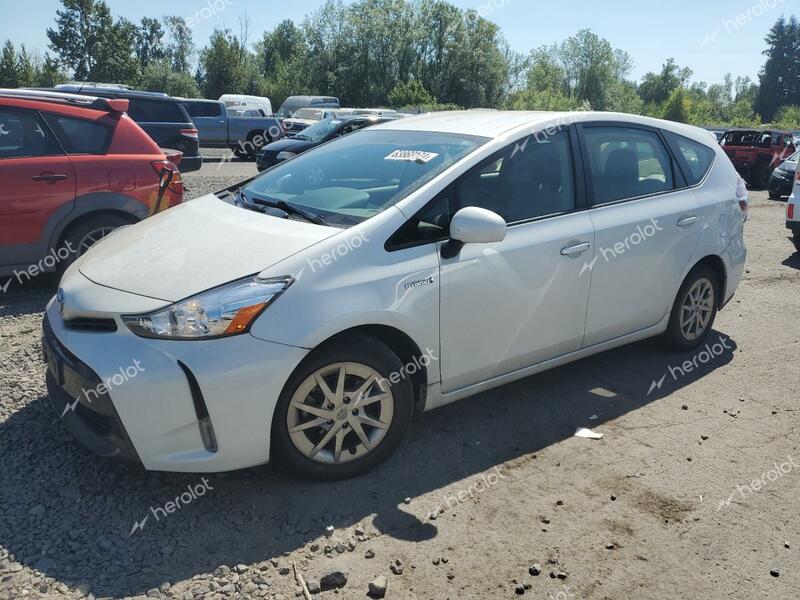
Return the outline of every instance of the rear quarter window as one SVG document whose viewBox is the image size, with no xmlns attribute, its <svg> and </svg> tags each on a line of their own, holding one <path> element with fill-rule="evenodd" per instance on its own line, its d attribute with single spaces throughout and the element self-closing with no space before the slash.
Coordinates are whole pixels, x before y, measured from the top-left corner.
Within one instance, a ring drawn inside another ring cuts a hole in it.
<svg viewBox="0 0 800 600">
<path fill-rule="evenodd" d="M 158 122 L 171 123 L 185 123 L 189 121 L 187 113 L 181 108 L 177 102 L 136 98 L 131 98 L 128 114 L 134 120 L 141 123 L 154 123 Z"/>
<path fill-rule="evenodd" d="M 675 149 L 683 159 L 685 175 L 689 185 L 696 185 L 704 178 L 710 169 L 715 159 L 715 151 L 707 146 L 684 137 L 669 133 L 668 136 Z"/>
<path fill-rule="evenodd" d="M 222 114 L 221 105 L 216 103 L 206 102 L 188 102 L 183 105 L 191 117 L 217 117 Z"/>
<path fill-rule="evenodd" d="M 48 113 L 43 115 L 48 124 L 53 130 L 61 143 L 67 154 L 105 154 L 110 143 L 113 131 L 111 126 L 94 121 L 56 114 Z"/>
</svg>

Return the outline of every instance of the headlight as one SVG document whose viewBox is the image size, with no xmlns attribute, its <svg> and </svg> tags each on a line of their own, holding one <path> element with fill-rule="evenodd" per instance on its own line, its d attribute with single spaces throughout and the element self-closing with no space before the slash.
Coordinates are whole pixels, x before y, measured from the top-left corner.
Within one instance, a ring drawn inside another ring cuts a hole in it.
<svg viewBox="0 0 800 600">
<path fill-rule="evenodd" d="M 279 160 L 286 160 L 296 156 L 297 153 L 289 151 L 282 151 L 277 154 L 276 159 Z"/>
<path fill-rule="evenodd" d="M 257 277 L 249 277 L 226 284 L 181 301 L 154 313 L 135 315 L 123 315 L 122 319 L 135 334 L 143 337 L 186 340 L 216 338 L 240 334 L 248 331 L 251 324 L 269 305 L 293 283 L 294 279 L 289 276 L 262 280 Z"/>
</svg>

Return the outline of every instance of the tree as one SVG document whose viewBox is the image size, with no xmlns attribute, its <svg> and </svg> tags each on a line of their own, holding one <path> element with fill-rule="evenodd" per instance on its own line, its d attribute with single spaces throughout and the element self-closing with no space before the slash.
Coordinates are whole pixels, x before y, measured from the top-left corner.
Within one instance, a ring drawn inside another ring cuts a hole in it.
<svg viewBox="0 0 800 600">
<path fill-rule="evenodd" d="M 397 108 L 432 104 L 436 101 L 424 87 L 419 80 L 413 79 L 404 83 L 398 83 L 388 95 L 388 101 L 390 105 Z"/>
<path fill-rule="evenodd" d="M 136 30 L 134 50 L 141 69 L 144 70 L 153 62 L 162 60 L 166 55 L 165 47 L 163 43 L 164 31 L 160 22 L 156 19 L 144 16 Z"/>
<path fill-rule="evenodd" d="M 16 54 L 16 50 L 11 40 L 6 40 L 2 50 L 2 54 L 0 57 L 0 87 L 11 88 L 18 87 L 19 83 L 17 58 Z"/>
<path fill-rule="evenodd" d="M 607 110 L 610 104 L 610 91 L 613 84 L 629 73 L 631 66 L 630 58 L 626 53 L 614 49 L 608 41 L 598 36 L 589 30 L 581 30 L 574 36 L 567 39 L 559 49 L 559 54 L 566 76 L 566 81 L 570 96 L 587 101 L 597 110 Z"/>
<path fill-rule="evenodd" d="M 50 47 L 64 65 L 72 69 L 77 80 L 110 81 L 129 81 L 136 76 L 136 64 L 133 55 L 133 47 L 136 34 L 136 26 L 123 18 L 115 22 L 106 3 L 101 0 L 62 0 L 64 8 L 57 11 L 56 29 L 48 28 L 47 35 L 50 41 Z"/>
<path fill-rule="evenodd" d="M 172 67 L 176 72 L 187 74 L 191 73 L 192 58 L 194 54 L 194 46 L 191 29 L 183 18 L 179 16 L 169 16 L 165 18 L 165 23 L 167 27 L 169 40 L 165 47 L 165 55 L 169 60 Z"/>
<path fill-rule="evenodd" d="M 205 97 L 216 98 L 225 93 L 245 93 L 256 91 L 251 89 L 252 74 L 255 70 L 254 59 L 248 52 L 241 40 L 227 29 L 223 30 L 215 29 L 211 36 L 210 44 L 201 52 L 200 62 L 202 85 L 202 90 Z"/>
<path fill-rule="evenodd" d="M 767 58 L 766 62 L 760 74 L 760 85 L 754 108 L 766 121 L 771 121 L 783 105 L 800 105 L 800 22 L 795 16 L 787 20 L 781 17 L 771 29 L 765 40 L 769 47 L 763 52 Z"/>
<path fill-rule="evenodd" d="M 683 68 L 679 67 L 673 58 L 669 58 L 664 64 L 660 73 L 648 72 L 643 78 L 638 90 L 640 96 L 645 103 L 659 106 L 668 100 L 677 89 L 685 86 L 691 78 L 693 73 L 689 68 Z"/>
<path fill-rule="evenodd" d="M 685 90 L 682 88 L 677 88 L 671 94 L 665 106 L 663 117 L 665 119 L 682 123 L 688 123 L 690 107 L 685 95 Z"/>
</svg>

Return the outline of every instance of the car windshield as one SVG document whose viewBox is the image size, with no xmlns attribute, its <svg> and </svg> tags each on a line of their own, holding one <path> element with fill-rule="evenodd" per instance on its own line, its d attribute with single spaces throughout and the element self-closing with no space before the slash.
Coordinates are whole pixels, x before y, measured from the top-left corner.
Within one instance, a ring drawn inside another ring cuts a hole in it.
<svg viewBox="0 0 800 600">
<path fill-rule="evenodd" d="M 299 139 L 307 140 L 316 142 L 324 140 L 329 135 L 335 131 L 337 127 L 341 125 L 342 121 L 341 119 L 337 119 L 327 118 L 329 119 L 324 119 L 308 127 L 295 137 Z"/>
<path fill-rule="evenodd" d="M 324 115 L 324 111 L 317 109 L 302 108 L 294 112 L 293 118 L 299 119 L 318 120 L 322 119 Z"/>
<path fill-rule="evenodd" d="M 355 225 L 391 207 L 412 192 L 488 141 L 482 137 L 418 131 L 368 130 L 348 135 L 284 162 L 266 171 L 243 187 L 241 191 L 251 201 L 286 202 L 322 216 L 328 224 L 343 227 Z"/>
<path fill-rule="evenodd" d="M 754 146 L 769 145 L 772 136 L 770 132 L 748 131 L 730 131 L 723 136 L 722 146 Z"/>
</svg>

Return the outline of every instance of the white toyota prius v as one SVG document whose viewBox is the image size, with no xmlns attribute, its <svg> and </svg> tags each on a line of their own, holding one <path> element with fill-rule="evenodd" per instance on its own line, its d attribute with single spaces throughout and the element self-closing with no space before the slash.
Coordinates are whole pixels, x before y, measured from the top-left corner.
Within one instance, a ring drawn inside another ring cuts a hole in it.
<svg viewBox="0 0 800 600">
<path fill-rule="evenodd" d="M 742 236 L 748 208 L 747 194 L 727 156 L 707 132 L 689 126 L 625 114 L 468 111 L 424 115 L 383 124 L 337 139 L 276 166 L 235 187 L 191 201 L 109 235 L 69 267 L 45 313 L 43 338 L 49 395 L 65 426 L 85 445 L 101 455 L 135 461 L 150 470 L 217 473 L 272 461 L 293 473 L 316 478 L 345 478 L 375 467 L 398 447 L 413 415 L 604 350 L 660 334 L 679 352 L 701 344 L 740 281 L 747 255 Z"/>
</svg>

